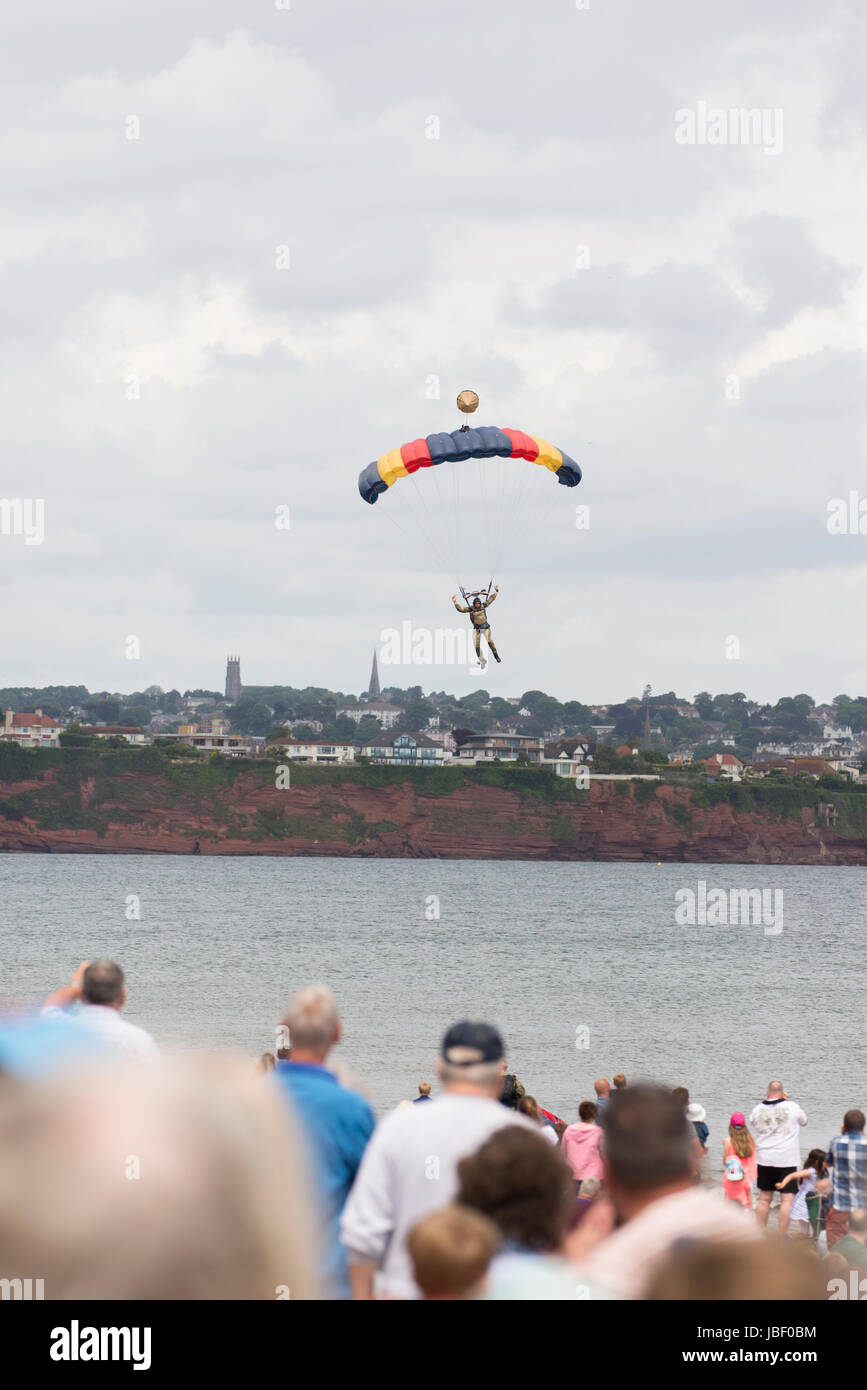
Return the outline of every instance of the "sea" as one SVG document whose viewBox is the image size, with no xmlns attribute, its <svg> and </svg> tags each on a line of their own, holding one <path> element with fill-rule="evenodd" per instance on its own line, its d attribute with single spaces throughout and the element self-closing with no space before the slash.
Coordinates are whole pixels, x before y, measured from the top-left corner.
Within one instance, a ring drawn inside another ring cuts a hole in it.
<svg viewBox="0 0 867 1390">
<path fill-rule="evenodd" d="M 435 1081 L 434 1062 L 444 1029 L 463 1017 L 491 1021 L 503 1034 L 509 1065 L 540 1105 L 572 1122 L 598 1075 L 684 1086 L 706 1110 L 712 1156 L 718 1156 L 730 1113 L 750 1110 L 776 1078 L 809 1115 L 802 1148 L 826 1147 L 848 1107 L 867 1109 L 865 868 L 307 858 L 5 854 L 0 859 L 0 1003 L 35 1007 L 85 959 L 113 957 L 126 971 L 129 998 L 124 1016 L 148 1029 L 165 1049 L 234 1050 L 252 1058 L 275 1046 L 275 1028 L 291 993 L 306 983 L 325 981 L 337 995 L 345 1031 L 333 1058 L 358 1081 L 379 1114 L 416 1094 L 419 1080 Z M 750 914 L 732 905 L 733 890 L 752 893 Z"/>
</svg>

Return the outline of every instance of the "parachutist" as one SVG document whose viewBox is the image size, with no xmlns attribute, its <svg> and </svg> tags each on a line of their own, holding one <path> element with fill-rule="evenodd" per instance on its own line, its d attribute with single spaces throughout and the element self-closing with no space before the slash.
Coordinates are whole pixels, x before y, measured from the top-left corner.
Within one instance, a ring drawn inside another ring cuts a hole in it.
<svg viewBox="0 0 867 1390">
<path fill-rule="evenodd" d="M 491 629 L 486 616 L 487 609 L 494 601 L 498 593 L 498 586 L 494 585 L 492 593 L 489 587 L 484 603 L 479 596 L 474 596 L 469 606 L 461 606 L 457 600 L 457 594 L 451 597 L 457 612 L 469 614 L 473 628 L 474 644 L 479 665 L 484 669 L 487 664 L 481 653 L 481 642 L 482 632 L 486 637 L 488 650 L 497 662 L 501 661 L 492 637 Z"/>
</svg>

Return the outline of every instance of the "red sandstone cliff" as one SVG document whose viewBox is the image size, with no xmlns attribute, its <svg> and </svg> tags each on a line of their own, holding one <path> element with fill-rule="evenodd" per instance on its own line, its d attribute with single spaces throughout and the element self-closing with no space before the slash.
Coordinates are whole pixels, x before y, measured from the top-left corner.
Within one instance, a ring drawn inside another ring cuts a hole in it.
<svg viewBox="0 0 867 1390">
<path fill-rule="evenodd" d="M 13 819 L 0 814 L 0 851 L 132 853 L 191 853 L 197 839 L 203 855 L 241 854 L 626 861 L 642 860 L 867 865 L 867 838 L 848 837 L 819 822 L 811 806 L 789 817 L 739 809 L 729 804 L 697 805 L 687 788 L 659 785 L 650 794 L 637 795 L 634 784 L 593 783 L 588 795 L 542 800 L 502 787 L 470 783 L 442 796 L 423 795 L 423 782 L 411 779 L 374 787 L 346 781 L 280 790 L 247 772 L 204 797 L 169 786 L 158 774 L 126 773 L 115 780 L 113 798 L 101 798 L 96 829 L 86 823 L 93 814 L 93 782 L 80 782 L 72 811 L 67 788 L 50 813 Z M 52 792 L 52 777 L 40 781 L 3 785 L 3 798 L 38 789 L 43 799 Z"/>
</svg>

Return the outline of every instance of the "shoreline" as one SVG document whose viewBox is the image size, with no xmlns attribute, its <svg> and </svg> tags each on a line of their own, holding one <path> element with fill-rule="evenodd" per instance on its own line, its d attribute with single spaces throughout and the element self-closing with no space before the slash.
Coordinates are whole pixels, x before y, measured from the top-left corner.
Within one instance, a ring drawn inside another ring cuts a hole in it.
<svg viewBox="0 0 867 1390">
<path fill-rule="evenodd" d="M 111 846 L 85 843 L 71 844 L 53 843 L 42 847 L 36 845 L 0 846 L 0 856 L 69 856 L 177 858 L 223 860 L 230 859 L 304 859 L 370 861 L 399 863 L 416 861 L 423 862 L 481 863 L 490 862 L 511 863 L 644 865 L 648 868 L 677 865 L 699 867 L 783 868 L 866 869 L 867 863 L 820 859 L 783 859 L 675 857 L 634 856 L 524 855 L 509 853 L 394 853 L 365 851 L 329 851 L 323 847 L 277 849 L 266 847 L 251 850 L 232 847 L 205 850 L 195 853 L 189 848 L 156 848 L 147 845 Z"/>
</svg>

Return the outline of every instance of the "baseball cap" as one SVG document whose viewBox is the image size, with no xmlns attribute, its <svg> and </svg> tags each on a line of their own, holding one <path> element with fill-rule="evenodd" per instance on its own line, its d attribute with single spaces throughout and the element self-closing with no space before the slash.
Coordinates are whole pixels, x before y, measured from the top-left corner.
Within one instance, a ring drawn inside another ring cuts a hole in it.
<svg viewBox="0 0 867 1390">
<path fill-rule="evenodd" d="M 502 1038 L 494 1027 L 485 1023 L 464 1020 L 450 1027 L 442 1040 L 441 1055 L 442 1059 L 451 1065 L 466 1066 L 502 1060 L 504 1053 Z"/>
<path fill-rule="evenodd" d="M 730 1118 L 730 1125 L 736 1127 L 745 1127 L 746 1122 L 744 1114 L 741 1112 L 734 1112 Z"/>
</svg>

